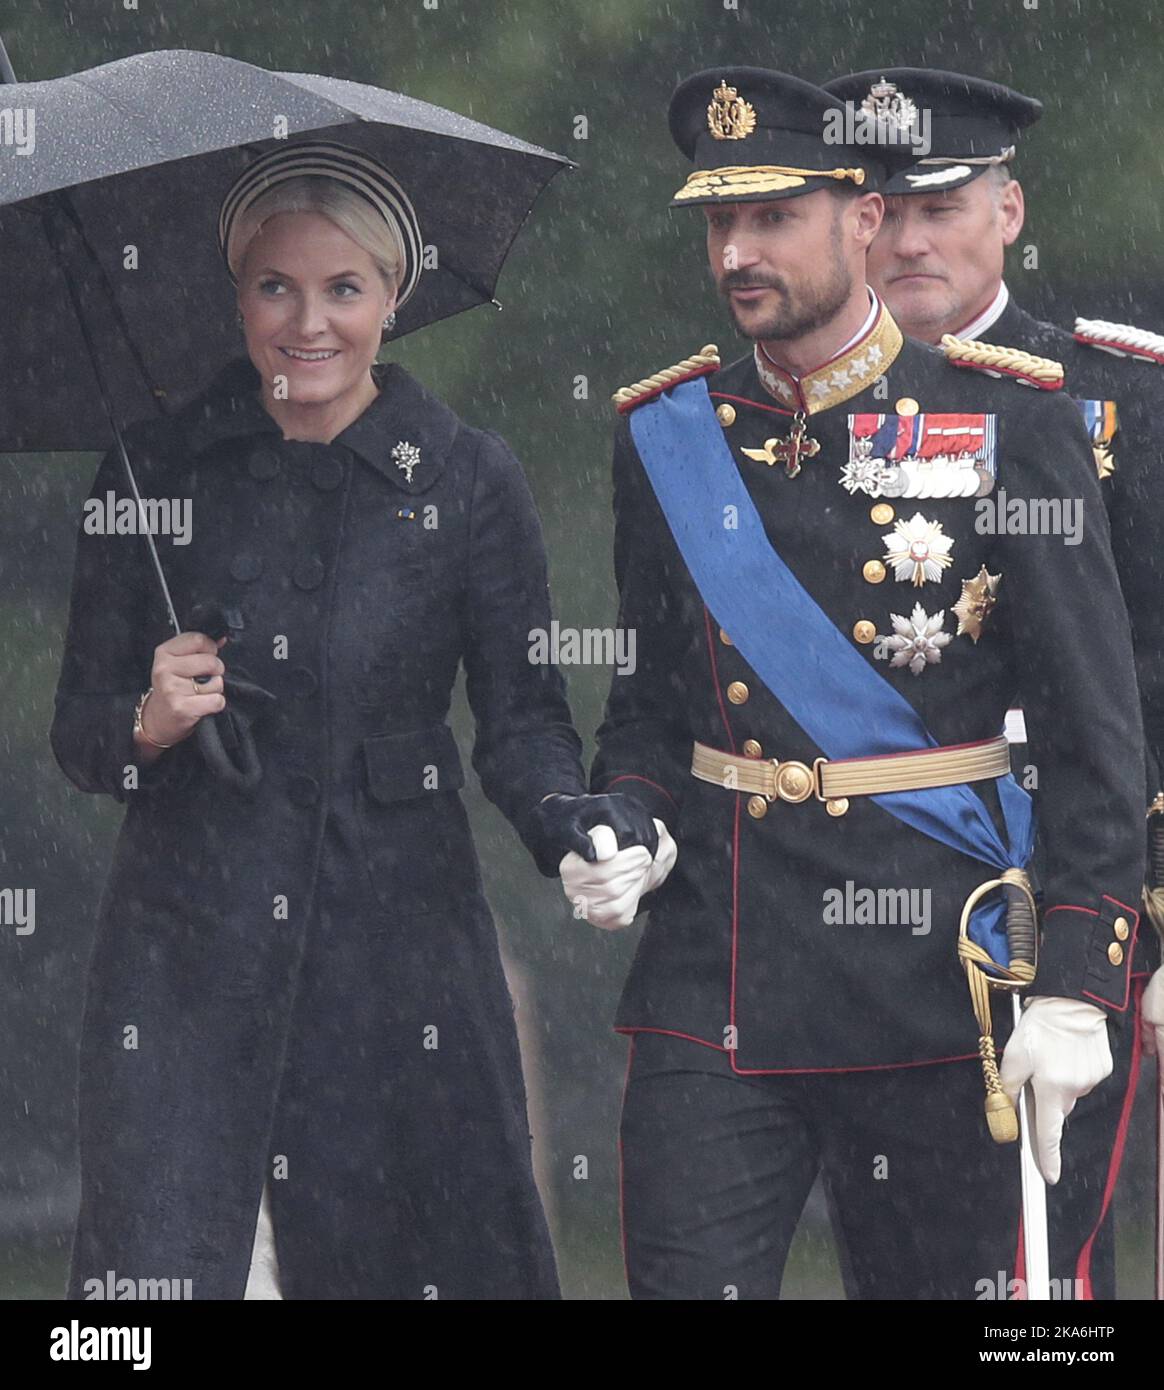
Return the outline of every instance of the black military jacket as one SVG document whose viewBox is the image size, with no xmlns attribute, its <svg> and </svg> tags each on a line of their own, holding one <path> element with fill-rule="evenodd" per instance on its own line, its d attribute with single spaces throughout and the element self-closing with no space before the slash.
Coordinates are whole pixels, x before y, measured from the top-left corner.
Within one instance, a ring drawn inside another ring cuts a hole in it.
<svg viewBox="0 0 1164 1390">
<path fill-rule="evenodd" d="M 829 617 L 886 680 L 911 702 L 940 745 L 988 739 L 1001 731 L 1007 706 L 1019 695 L 1028 713 L 1048 855 L 1037 993 L 1084 998 L 1116 1013 L 1125 1010 L 1144 859 L 1142 737 L 1130 641 L 1095 464 L 1077 408 L 1060 393 L 1029 389 L 951 365 L 942 352 L 907 339 L 895 350 L 896 327 L 885 313 L 864 340 L 797 383 L 769 367 L 766 390 L 751 354 L 710 376 L 708 385 L 728 441 L 772 544 Z M 764 686 L 705 607 L 677 549 L 623 419 L 614 450 L 615 563 L 622 625 L 637 630 L 638 669 L 613 679 L 590 785 L 633 793 L 669 826 L 678 843 L 677 865 L 656 895 L 618 1011 L 616 1027 L 678 1033 L 731 1049 L 737 1072 L 875 1067 L 974 1055 L 977 1034 L 955 946 L 965 896 L 995 872 L 905 825 L 863 796 L 836 818 L 817 800 L 771 803 L 759 817 L 749 813 L 749 796 L 697 780 L 690 773 L 693 739 L 725 751 L 811 763 L 822 754 Z M 934 413 L 987 413 L 997 425 L 995 500 L 1077 502 L 1083 522 L 1078 545 L 1057 534 L 984 534 L 973 497 L 882 498 L 842 485 L 850 459 L 849 415 L 915 410 Z M 908 619 L 917 603 L 952 636 L 960 591 L 982 568 L 1003 578 L 978 639 L 955 635 L 919 673 L 889 664 L 893 614 Z M 897 577 L 883 537 L 918 514 L 952 541 L 950 566 L 920 587 Z M 867 889 L 912 890 L 924 921 L 868 924 L 857 910 L 848 926 L 825 921 L 824 896 Z M 822 446 L 795 477 L 741 453 L 787 434 L 796 405 L 808 406 L 808 434 Z M 975 784 L 1001 826 L 992 783 Z"/>
<path fill-rule="evenodd" d="M 1146 744 L 1156 769 L 1164 765 L 1164 493 L 1164 371 L 1150 364 L 1116 357 L 1080 342 L 1067 330 L 1037 319 L 1017 305 L 1012 296 L 994 324 L 978 336 L 984 341 L 1015 347 L 1060 362 L 1064 369 L 1064 392 L 1079 400 L 1113 401 L 1117 408 L 1117 434 L 1105 450 L 1099 449 L 1104 475 L 1101 487 L 1110 520 L 1112 547 L 1131 622 Z M 1160 784 L 1149 781 L 1148 792 L 1152 797 Z"/>
</svg>

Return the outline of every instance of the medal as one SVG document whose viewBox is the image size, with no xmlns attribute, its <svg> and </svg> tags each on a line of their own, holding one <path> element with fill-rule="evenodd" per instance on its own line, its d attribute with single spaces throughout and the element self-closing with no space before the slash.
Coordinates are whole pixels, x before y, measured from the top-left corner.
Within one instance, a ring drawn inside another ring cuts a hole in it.
<svg viewBox="0 0 1164 1390">
<path fill-rule="evenodd" d="M 820 452 L 820 443 L 812 438 L 806 438 L 806 415 L 799 410 L 794 416 L 788 439 L 769 438 L 759 450 L 742 448 L 741 452 L 749 458 L 772 466 L 778 462 L 784 463 L 786 476 L 793 479 L 801 470 L 800 459 L 811 459 Z"/>
<path fill-rule="evenodd" d="M 839 482 L 851 495 L 861 492 L 871 497 L 937 498 L 982 497 L 993 490 L 995 483 L 996 416 L 981 414 L 943 414 L 921 413 L 911 398 L 898 403 L 908 408 L 891 415 L 865 414 L 849 416 L 850 451 L 848 463 L 842 466 Z"/>
<path fill-rule="evenodd" d="M 874 654 L 878 659 L 888 659 L 891 667 L 907 667 L 914 676 L 918 675 L 929 665 L 938 664 L 941 659 L 941 649 L 951 642 L 953 635 L 942 630 L 944 625 L 944 609 L 930 616 L 919 603 L 915 605 L 909 618 L 890 613 L 894 633 L 888 636 L 877 636 Z"/>
<path fill-rule="evenodd" d="M 957 635 L 969 635 L 976 645 L 980 637 L 984 622 L 997 603 L 997 590 L 1002 576 L 989 574 L 983 565 L 975 578 L 962 581 L 962 595 L 952 609 L 958 618 Z"/>
<path fill-rule="evenodd" d="M 940 580 L 944 569 L 952 563 L 950 552 L 954 543 L 953 538 L 944 535 L 941 523 L 929 521 L 918 511 L 907 521 L 898 518 L 893 531 L 882 536 L 886 549 L 885 562 L 893 567 L 896 580 L 909 581 L 915 586 Z"/>
</svg>

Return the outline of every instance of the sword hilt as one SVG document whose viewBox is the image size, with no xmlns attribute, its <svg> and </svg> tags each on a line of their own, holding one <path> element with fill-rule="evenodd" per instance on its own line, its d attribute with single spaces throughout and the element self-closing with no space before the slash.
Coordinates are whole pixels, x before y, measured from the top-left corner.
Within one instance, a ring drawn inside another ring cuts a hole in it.
<svg viewBox="0 0 1164 1390">
<path fill-rule="evenodd" d="M 967 898 L 963 906 L 959 930 L 958 952 L 967 976 L 973 1009 L 980 1029 L 978 1045 L 986 1093 L 985 1113 L 990 1135 L 998 1143 L 1012 1143 L 1020 1137 L 1016 1109 L 1001 1086 L 992 1031 L 990 988 L 1021 989 L 1033 982 L 1037 955 L 1037 915 L 1029 878 L 1021 868 L 1007 868 L 1000 877 L 979 885 Z M 1005 902 L 1005 922 L 1009 959 L 1005 967 L 992 959 L 987 951 L 969 937 L 968 929 L 971 916 L 980 899 L 995 888 L 1003 890 Z"/>
<path fill-rule="evenodd" d="M 1037 920 L 1028 876 L 1023 870 L 1011 868 L 1002 873 L 1002 888 L 1006 901 L 1006 914 L 1005 927 L 1008 945 L 1010 969 L 1016 973 L 1016 962 L 1030 966 L 1032 973 L 1037 957 Z"/>
</svg>

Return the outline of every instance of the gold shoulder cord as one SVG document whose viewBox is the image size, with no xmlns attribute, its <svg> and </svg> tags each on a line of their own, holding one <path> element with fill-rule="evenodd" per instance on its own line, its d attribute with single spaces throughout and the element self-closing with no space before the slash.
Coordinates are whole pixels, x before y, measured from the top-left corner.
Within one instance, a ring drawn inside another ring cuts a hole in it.
<svg viewBox="0 0 1164 1390">
<path fill-rule="evenodd" d="M 720 363 L 717 345 L 711 344 L 704 346 L 697 354 L 629 386 L 622 387 L 611 396 L 616 407 L 624 405 L 654 391 L 672 384 L 680 378 L 700 369 L 711 366 L 718 367 Z"/>
<path fill-rule="evenodd" d="M 973 340 L 960 339 L 951 334 L 944 334 L 941 340 L 941 346 L 949 361 L 974 366 L 986 370 L 1004 371 L 1019 374 L 1048 387 L 1061 386 L 1064 378 L 1064 370 L 1061 363 L 1026 352 L 1020 349 Z"/>
</svg>

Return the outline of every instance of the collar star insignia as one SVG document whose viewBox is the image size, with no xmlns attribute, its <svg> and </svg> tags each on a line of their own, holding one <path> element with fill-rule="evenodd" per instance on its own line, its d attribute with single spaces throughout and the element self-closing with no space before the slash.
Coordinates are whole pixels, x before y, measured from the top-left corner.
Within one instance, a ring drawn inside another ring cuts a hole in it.
<svg viewBox="0 0 1164 1390">
<path fill-rule="evenodd" d="M 958 618 L 957 635 L 969 635 L 976 645 L 981 635 L 983 625 L 996 605 L 1001 574 L 990 575 L 984 564 L 973 579 L 962 581 L 962 595 L 952 609 Z"/>
<path fill-rule="evenodd" d="M 872 325 L 859 341 L 827 361 L 796 378 L 769 356 L 762 343 L 757 342 L 753 350 L 755 365 L 761 385 L 782 404 L 798 397 L 807 413 L 815 414 L 843 403 L 872 385 L 896 358 L 902 347 L 902 334 L 883 303 L 880 303 Z"/>
<path fill-rule="evenodd" d="M 953 563 L 949 553 L 954 543 L 953 538 L 944 535 L 941 523 L 928 521 L 921 512 L 916 512 L 908 521 L 897 519 L 894 531 L 882 536 L 886 549 L 886 562 L 893 566 L 896 579 L 900 581 L 911 580 L 914 586 L 939 581 L 945 568 Z"/>
<path fill-rule="evenodd" d="M 398 468 L 404 472 L 406 481 L 411 484 L 413 471 L 420 461 L 420 452 L 419 448 L 406 441 L 401 441 L 396 444 L 391 453 L 392 458 Z"/>
</svg>

